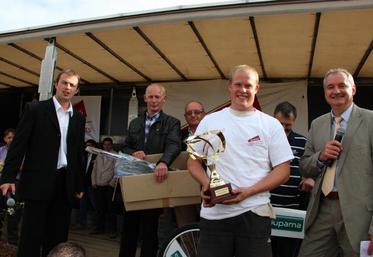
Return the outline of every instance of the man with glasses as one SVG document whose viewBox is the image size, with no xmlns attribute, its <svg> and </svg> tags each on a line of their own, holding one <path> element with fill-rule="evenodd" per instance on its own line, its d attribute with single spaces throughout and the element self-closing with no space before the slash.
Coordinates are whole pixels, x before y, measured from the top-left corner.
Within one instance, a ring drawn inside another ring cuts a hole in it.
<svg viewBox="0 0 373 257">
<path fill-rule="evenodd" d="M 192 100 L 188 102 L 185 106 L 185 111 L 184 116 L 188 126 L 187 128 L 182 130 L 181 135 L 183 144 L 181 149 L 185 151 L 187 147 L 184 141 L 186 139 L 190 136 L 194 134 L 198 126 L 198 125 L 205 115 L 204 106 L 200 102 Z M 192 205 L 180 206 L 174 208 L 176 223 L 179 228 L 185 225 L 194 223 L 198 222 L 199 218 L 200 204 L 196 205 Z"/>
<path fill-rule="evenodd" d="M 182 130 L 182 132 L 181 136 L 183 141 L 190 136 L 194 134 L 196 130 L 198 125 L 205 115 L 204 107 L 203 107 L 202 103 L 201 103 L 197 101 L 190 101 L 186 104 L 185 109 L 184 117 L 188 125 L 187 129 Z M 187 144 L 183 143 L 183 150 L 186 150 L 186 145 Z"/>
</svg>

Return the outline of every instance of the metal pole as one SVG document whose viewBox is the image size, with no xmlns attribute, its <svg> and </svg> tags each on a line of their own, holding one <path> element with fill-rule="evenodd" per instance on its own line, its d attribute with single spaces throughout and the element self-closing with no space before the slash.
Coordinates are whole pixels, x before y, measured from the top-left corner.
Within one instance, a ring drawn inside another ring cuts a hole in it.
<svg viewBox="0 0 373 257">
<path fill-rule="evenodd" d="M 48 45 L 46 48 L 45 56 L 43 60 L 41 65 L 41 69 L 39 81 L 39 87 L 38 91 L 40 95 L 39 96 L 39 100 L 46 100 L 51 98 L 53 94 L 53 83 L 54 71 L 56 63 L 57 55 L 57 51 L 55 45 L 56 38 L 51 38 L 48 43 Z"/>
</svg>

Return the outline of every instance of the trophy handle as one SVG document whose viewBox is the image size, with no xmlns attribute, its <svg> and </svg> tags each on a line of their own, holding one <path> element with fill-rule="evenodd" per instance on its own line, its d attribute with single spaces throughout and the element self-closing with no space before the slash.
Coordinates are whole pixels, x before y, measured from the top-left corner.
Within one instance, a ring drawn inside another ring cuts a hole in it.
<svg viewBox="0 0 373 257">
<path fill-rule="evenodd" d="M 215 187 L 220 186 L 225 184 L 225 181 L 221 179 L 217 171 L 216 172 L 215 164 L 211 164 L 206 166 L 210 169 L 210 187 Z"/>
<path fill-rule="evenodd" d="M 207 165 L 210 171 L 210 180 L 216 180 L 220 179 L 220 177 L 217 172 L 215 166 L 217 165 L 213 164 L 209 164 L 211 165 Z"/>
</svg>

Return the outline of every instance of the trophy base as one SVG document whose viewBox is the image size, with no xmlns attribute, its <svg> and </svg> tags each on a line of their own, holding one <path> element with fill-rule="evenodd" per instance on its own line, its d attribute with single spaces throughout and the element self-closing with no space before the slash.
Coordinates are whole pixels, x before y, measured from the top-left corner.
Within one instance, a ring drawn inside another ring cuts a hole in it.
<svg viewBox="0 0 373 257">
<path fill-rule="evenodd" d="M 210 202 L 213 204 L 218 204 L 224 201 L 234 198 L 236 195 L 232 193 L 232 188 L 230 183 L 229 183 L 222 185 L 214 187 L 213 187 L 209 189 L 211 198 Z"/>
</svg>

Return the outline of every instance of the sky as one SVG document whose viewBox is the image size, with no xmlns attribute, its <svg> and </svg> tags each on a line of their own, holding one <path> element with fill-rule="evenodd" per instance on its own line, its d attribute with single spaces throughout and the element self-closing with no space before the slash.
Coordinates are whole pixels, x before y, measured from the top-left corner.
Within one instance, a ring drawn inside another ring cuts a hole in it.
<svg viewBox="0 0 373 257">
<path fill-rule="evenodd" d="M 195 5 L 207 3 L 236 2 L 240 1 L 224 0 L 0 0 L 0 31 L 7 31 L 58 23 L 95 17 L 113 15 L 121 13 L 139 12 L 149 10 L 190 5 Z"/>
</svg>

